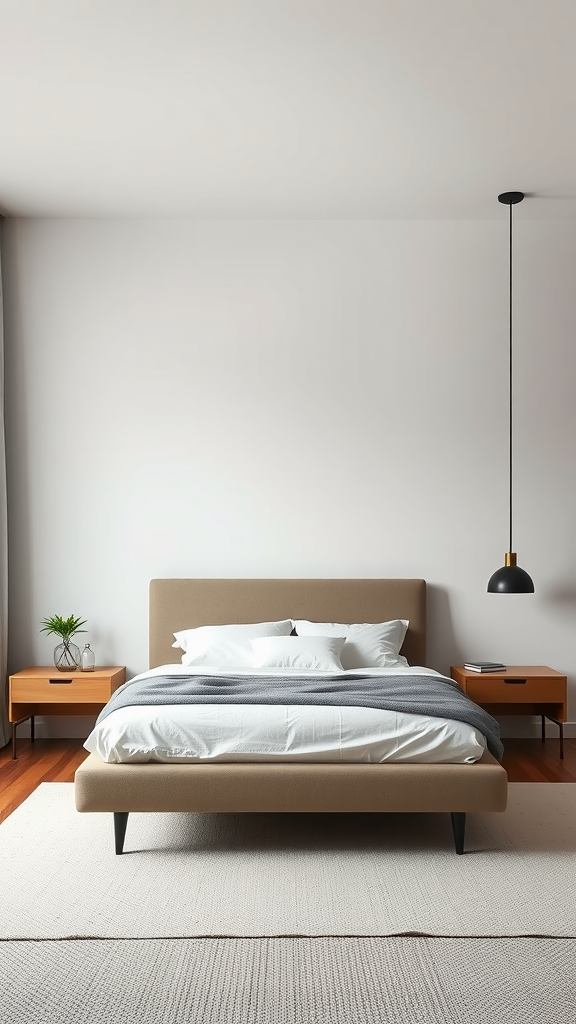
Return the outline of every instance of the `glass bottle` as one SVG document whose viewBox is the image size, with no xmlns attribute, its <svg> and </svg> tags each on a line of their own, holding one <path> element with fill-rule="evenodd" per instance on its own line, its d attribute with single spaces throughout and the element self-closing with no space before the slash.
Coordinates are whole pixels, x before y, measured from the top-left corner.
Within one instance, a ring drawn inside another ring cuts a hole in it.
<svg viewBox="0 0 576 1024">
<path fill-rule="evenodd" d="M 90 644 L 86 644 L 81 655 L 81 671 L 93 671 L 95 668 L 95 653 L 90 649 Z"/>
</svg>

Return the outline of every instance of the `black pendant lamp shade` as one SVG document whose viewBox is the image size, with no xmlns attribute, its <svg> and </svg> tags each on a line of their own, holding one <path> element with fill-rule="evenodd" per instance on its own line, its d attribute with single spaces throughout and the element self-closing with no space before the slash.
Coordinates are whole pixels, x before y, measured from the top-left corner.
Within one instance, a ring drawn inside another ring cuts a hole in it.
<svg viewBox="0 0 576 1024">
<path fill-rule="evenodd" d="M 529 574 L 516 564 L 516 554 L 508 551 L 505 555 L 505 565 L 496 571 L 490 578 L 487 589 L 489 593 L 511 594 L 526 593 L 534 593 L 534 584 Z"/>
<path fill-rule="evenodd" d="M 487 589 L 489 593 L 509 594 L 528 593 L 534 593 L 534 584 L 528 573 L 516 564 L 516 554 L 512 549 L 512 471 L 513 467 L 512 450 L 512 397 L 513 393 L 512 384 L 513 379 L 512 344 L 512 206 L 524 200 L 524 192 L 508 192 L 498 195 L 498 201 L 509 206 L 509 535 L 510 539 L 509 550 L 505 555 L 505 564 L 492 575 L 488 583 Z"/>
</svg>

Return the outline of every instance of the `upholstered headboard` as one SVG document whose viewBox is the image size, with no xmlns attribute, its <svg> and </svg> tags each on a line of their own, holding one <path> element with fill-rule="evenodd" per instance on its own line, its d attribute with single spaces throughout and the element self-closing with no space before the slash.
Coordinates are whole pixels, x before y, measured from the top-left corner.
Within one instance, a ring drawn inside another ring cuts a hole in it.
<svg viewBox="0 0 576 1024">
<path fill-rule="evenodd" d="M 150 667 L 178 662 L 182 653 L 172 647 L 174 631 L 207 624 L 243 623 L 298 618 L 316 621 L 355 622 L 380 622 L 396 618 L 409 619 L 410 625 L 401 651 L 411 665 L 426 665 L 426 582 L 419 579 L 193 579 L 155 579 L 150 582 L 149 655 Z"/>
</svg>

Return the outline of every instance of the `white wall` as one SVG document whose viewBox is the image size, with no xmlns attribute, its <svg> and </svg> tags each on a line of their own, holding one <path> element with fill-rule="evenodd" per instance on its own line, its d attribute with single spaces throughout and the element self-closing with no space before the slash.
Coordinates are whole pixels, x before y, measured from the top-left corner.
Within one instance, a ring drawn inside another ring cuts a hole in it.
<svg viewBox="0 0 576 1024">
<path fill-rule="evenodd" d="M 40 619 L 52 613 L 83 615 L 99 662 L 126 664 L 131 675 L 147 665 L 147 591 L 149 578 L 167 576 L 419 576 L 430 583 L 429 663 L 443 672 L 466 657 L 497 658 L 509 663 L 548 664 L 576 678 L 576 484 L 574 470 L 576 350 L 576 232 L 571 224 L 515 221 L 515 551 L 537 584 L 535 596 L 502 597 L 486 594 L 486 582 L 507 551 L 507 225 L 502 222 L 252 222 L 8 220 L 5 262 L 10 533 L 10 669 L 51 661 L 52 639 L 39 635 Z M 50 730 L 70 730 L 73 723 L 49 722 Z"/>
</svg>

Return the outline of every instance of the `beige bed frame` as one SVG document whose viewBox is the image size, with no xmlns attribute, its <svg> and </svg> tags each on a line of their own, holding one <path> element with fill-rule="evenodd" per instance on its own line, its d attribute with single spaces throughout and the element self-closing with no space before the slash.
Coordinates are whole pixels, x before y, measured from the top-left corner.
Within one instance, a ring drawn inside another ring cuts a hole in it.
<svg viewBox="0 0 576 1024">
<path fill-rule="evenodd" d="M 113 811 L 116 853 L 122 853 L 129 811 L 223 812 L 451 812 L 456 851 L 463 854 L 466 812 L 505 811 L 507 798 L 507 774 L 487 751 L 476 764 L 237 763 L 177 764 L 108 764 L 92 753 L 75 774 L 76 808 L 83 812 Z M 410 622 L 402 652 L 413 665 L 426 665 L 426 583 L 419 579 L 159 579 L 150 583 L 150 668 L 176 662 L 179 653 L 171 647 L 175 630 L 206 624 L 254 622 L 290 618 L 305 618 L 317 621 L 377 622 L 406 617 Z"/>
</svg>

